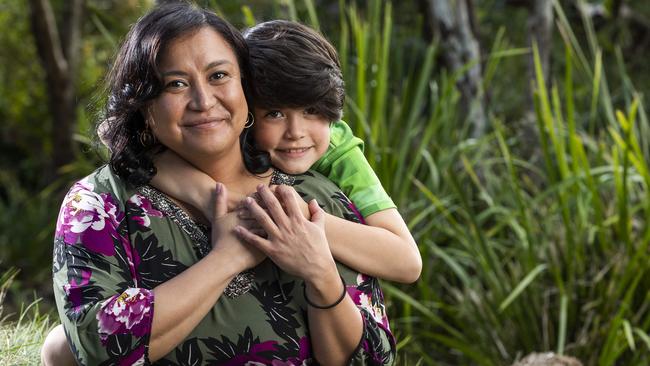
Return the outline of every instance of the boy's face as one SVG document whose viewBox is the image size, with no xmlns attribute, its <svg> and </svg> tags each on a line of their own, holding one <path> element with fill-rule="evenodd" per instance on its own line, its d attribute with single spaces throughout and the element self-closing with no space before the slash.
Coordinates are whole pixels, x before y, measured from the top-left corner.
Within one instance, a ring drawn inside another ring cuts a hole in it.
<svg viewBox="0 0 650 366">
<path fill-rule="evenodd" d="M 269 152 L 273 165 L 285 173 L 294 174 L 304 173 L 327 151 L 330 139 L 330 122 L 323 117 L 314 113 L 311 108 L 287 108 L 267 109 L 255 108 L 255 123 L 253 127 L 253 132 L 255 140 L 259 149 Z"/>
</svg>

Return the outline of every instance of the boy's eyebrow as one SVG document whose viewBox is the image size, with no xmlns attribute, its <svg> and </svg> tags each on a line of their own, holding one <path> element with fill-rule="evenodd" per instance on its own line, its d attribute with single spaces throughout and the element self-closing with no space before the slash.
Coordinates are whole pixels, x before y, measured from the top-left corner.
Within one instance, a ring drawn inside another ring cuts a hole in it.
<svg viewBox="0 0 650 366">
<path fill-rule="evenodd" d="M 217 60 L 210 63 L 204 68 L 204 71 L 207 71 L 215 67 L 225 64 L 230 64 L 232 63 L 228 60 L 222 59 L 224 60 Z M 189 74 L 185 72 L 178 70 L 172 70 L 161 73 L 163 77 L 173 75 L 182 76 L 186 76 Z"/>
</svg>

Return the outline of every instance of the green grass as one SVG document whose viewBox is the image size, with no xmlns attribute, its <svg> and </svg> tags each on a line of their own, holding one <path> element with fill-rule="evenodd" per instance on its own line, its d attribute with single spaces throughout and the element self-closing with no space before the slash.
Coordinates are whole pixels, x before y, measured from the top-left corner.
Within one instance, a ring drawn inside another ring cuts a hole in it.
<svg viewBox="0 0 650 366">
<path fill-rule="evenodd" d="M 0 277 L 0 365 L 40 365 L 40 349 L 46 335 L 52 327 L 50 319 L 47 315 L 40 315 L 37 301 L 20 310 L 20 314 L 16 321 L 8 321 L 7 314 L 3 314 L 2 309 L 2 305 L 5 293 L 17 272 L 16 270 L 9 270 Z"/>
</svg>

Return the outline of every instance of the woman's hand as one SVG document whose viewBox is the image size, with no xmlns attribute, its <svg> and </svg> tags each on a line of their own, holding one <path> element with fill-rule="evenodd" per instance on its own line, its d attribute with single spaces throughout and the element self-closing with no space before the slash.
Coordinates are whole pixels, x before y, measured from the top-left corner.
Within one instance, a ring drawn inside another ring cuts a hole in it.
<svg viewBox="0 0 650 366">
<path fill-rule="evenodd" d="M 310 220 L 306 219 L 300 209 L 298 202 L 298 196 L 293 188 L 288 186 L 278 186 L 275 190 L 275 195 L 267 186 L 259 185 L 257 191 L 260 200 L 265 204 L 266 210 L 261 207 L 253 198 L 248 197 L 245 201 L 250 213 L 267 234 L 267 239 L 257 235 L 241 225 L 235 228 L 236 233 L 247 242 L 253 245 L 266 254 L 275 263 L 286 272 L 302 278 L 308 282 L 314 281 L 326 274 L 337 274 L 336 266 L 330 251 L 324 230 L 324 213 L 315 200 L 309 202 Z"/>
<path fill-rule="evenodd" d="M 228 194 L 226 186 L 217 182 L 215 192 L 212 226 L 212 240 L 213 250 L 222 251 L 224 255 L 227 255 L 235 261 L 241 261 L 242 270 L 248 269 L 253 267 L 260 263 L 266 256 L 255 247 L 242 242 L 233 230 L 237 227 L 245 227 L 253 235 L 264 235 L 254 220 L 241 220 L 238 216 L 236 212 L 228 212 Z"/>
<path fill-rule="evenodd" d="M 290 191 L 293 195 L 295 198 L 295 203 L 296 201 L 300 210 L 300 211 L 307 220 L 309 220 L 311 216 L 311 212 L 309 208 L 309 204 L 303 200 L 295 189 L 291 188 Z M 276 191 L 281 185 L 272 185 L 271 187 L 270 185 L 270 189 L 277 197 Z M 282 201 L 281 204 L 283 204 L 283 208 L 286 210 L 286 206 L 285 208 L 283 203 Z"/>
<path fill-rule="evenodd" d="M 246 196 L 237 196 L 240 200 L 234 209 L 238 212 L 238 218 L 245 220 L 255 220 L 249 209 L 248 205 L 245 200 Z M 300 211 L 307 220 L 310 220 L 311 215 L 308 203 L 303 200 L 295 189 L 290 190 L 295 197 Z M 268 209 L 258 193 L 255 191 L 247 196 L 253 198 L 268 214 Z M 281 185 L 271 185 L 269 188 L 274 195 L 278 196 L 276 189 Z M 231 202 L 232 200 L 231 195 L 229 195 L 229 212 L 231 209 Z M 282 200 L 280 203 L 285 211 L 286 212 L 287 210 Z M 265 236 L 264 234 L 259 236 Z"/>
</svg>

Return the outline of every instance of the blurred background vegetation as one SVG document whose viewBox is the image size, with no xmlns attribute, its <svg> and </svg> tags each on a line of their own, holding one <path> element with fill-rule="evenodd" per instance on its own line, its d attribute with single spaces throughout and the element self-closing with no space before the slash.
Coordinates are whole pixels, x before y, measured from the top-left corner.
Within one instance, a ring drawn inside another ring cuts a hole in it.
<svg viewBox="0 0 650 366">
<path fill-rule="evenodd" d="M 650 357 L 650 194 L 650 136 L 645 93 L 650 88 L 650 3 L 646 0 L 428 0 L 406 1 L 288 0 L 260 1 L 197 1 L 211 8 L 240 28 L 273 18 L 297 19 L 320 30 L 339 48 L 348 92 L 344 117 L 366 142 L 366 155 L 400 209 L 419 244 L 424 263 L 422 278 L 411 287 L 384 283 L 393 328 L 398 340 L 399 364 L 464 365 L 508 365 L 533 352 L 551 351 L 576 357 L 586 365 L 643 365 Z M 38 363 L 37 351 L 45 331 L 57 321 L 52 313 L 51 266 L 52 236 L 61 199 L 70 184 L 102 164 L 106 153 L 96 145 L 92 132 L 102 106 L 101 82 L 117 46 L 130 25 L 156 2 L 152 0 L 0 0 L 0 277 L 0 363 Z"/>
</svg>

